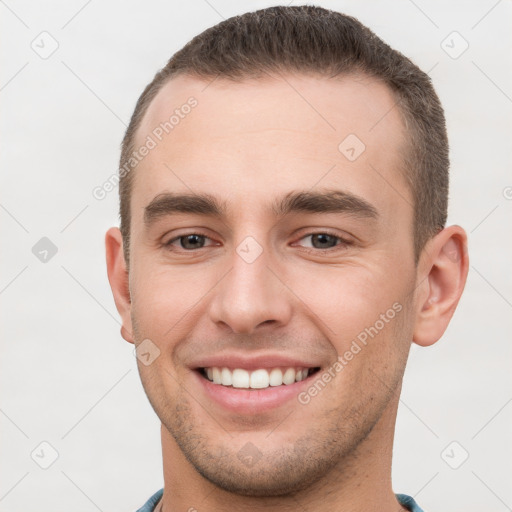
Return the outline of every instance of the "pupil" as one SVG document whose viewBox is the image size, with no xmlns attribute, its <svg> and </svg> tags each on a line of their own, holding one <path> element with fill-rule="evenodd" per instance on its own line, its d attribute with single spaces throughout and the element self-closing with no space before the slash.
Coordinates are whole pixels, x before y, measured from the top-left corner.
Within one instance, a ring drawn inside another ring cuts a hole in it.
<svg viewBox="0 0 512 512">
<path fill-rule="evenodd" d="M 313 245 L 317 248 L 326 248 L 325 245 L 326 243 L 328 247 L 332 247 L 336 245 L 336 238 L 330 235 L 326 234 L 316 234 L 312 236 Z M 315 242 L 319 242 L 320 246 L 321 247 L 316 247 Z M 334 243 L 329 243 L 332 242 Z"/>
<path fill-rule="evenodd" d="M 204 244 L 204 240 L 202 236 L 193 234 L 194 235 L 188 235 L 184 237 L 182 237 L 181 242 L 182 247 L 186 249 L 193 249 L 198 247 L 202 247 Z"/>
</svg>

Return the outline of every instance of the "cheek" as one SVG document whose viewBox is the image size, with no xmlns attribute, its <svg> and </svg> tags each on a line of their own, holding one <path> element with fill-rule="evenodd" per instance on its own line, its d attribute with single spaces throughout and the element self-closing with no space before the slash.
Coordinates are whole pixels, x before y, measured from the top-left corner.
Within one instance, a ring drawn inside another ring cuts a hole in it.
<svg viewBox="0 0 512 512">
<path fill-rule="evenodd" d="M 392 342 L 392 331 L 401 313 L 396 310 L 403 305 L 408 283 L 404 273 L 397 275 L 393 264 L 386 267 L 379 261 L 372 264 L 351 263 L 341 266 L 333 266 L 309 263 L 288 266 L 282 269 L 283 279 L 291 291 L 282 294 L 282 300 L 289 301 L 293 306 L 298 318 L 307 320 L 312 330 L 320 330 L 331 343 L 340 355 L 350 348 L 351 341 L 358 339 L 362 342 L 379 338 L 381 346 Z M 165 340 L 180 339 L 190 333 L 201 317 L 206 314 L 210 302 L 218 291 L 219 278 L 227 271 L 220 265 L 193 264 L 176 266 L 153 264 L 149 262 L 134 269 L 132 288 L 132 314 L 136 320 L 138 335 L 149 338 L 161 344 Z"/>
<path fill-rule="evenodd" d="M 393 304 L 403 302 L 403 294 L 395 281 L 388 278 L 382 269 L 376 269 L 353 265 L 351 266 L 318 268 L 316 272 L 310 272 L 306 278 L 303 273 L 300 279 L 293 279 L 293 288 L 297 296 L 301 298 L 311 311 L 317 315 L 326 330 L 326 336 L 330 339 L 337 339 L 350 340 L 380 320 L 381 315 L 386 315 L 385 321 L 394 318 L 398 305 L 393 310 Z M 384 326 L 379 322 L 379 330 L 384 330 Z"/>
<path fill-rule="evenodd" d="M 405 304 L 407 281 L 402 274 L 400 282 L 389 278 L 389 274 L 380 270 L 353 266 L 353 268 L 327 268 L 297 284 L 294 290 L 308 306 L 304 311 L 316 328 L 320 329 L 336 351 L 344 369 L 336 383 L 341 386 L 340 393 L 347 387 L 347 382 L 351 380 L 353 389 L 362 389 L 367 382 L 373 382 L 369 389 L 380 379 L 386 382 L 395 375 L 404 363 L 404 356 L 407 352 L 412 333 L 407 332 L 410 321 Z"/>
<path fill-rule="evenodd" d="M 170 266 L 150 265 L 146 267 L 141 265 L 134 276 L 133 283 L 132 315 L 136 320 L 138 336 L 148 337 L 162 342 L 166 339 L 176 338 L 191 329 L 190 320 L 199 310 L 218 279 L 215 279 L 215 272 L 211 269 L 202 269 L 196 268 L 192 265 L 172 268 Z"/>
</svg>

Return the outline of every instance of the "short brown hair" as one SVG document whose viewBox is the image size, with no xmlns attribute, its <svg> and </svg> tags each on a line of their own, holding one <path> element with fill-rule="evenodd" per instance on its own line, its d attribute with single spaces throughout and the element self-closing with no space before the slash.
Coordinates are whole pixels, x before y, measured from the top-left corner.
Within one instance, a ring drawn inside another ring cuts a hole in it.
<svg viewBox="0 0 512 512">
<path fill-rule="evenodd" d="M 124 168 L 135 148 L 134 141 L 137 130 L 150 104 L 162 87 L 172 78 L 182 74 L 204 79 L 220 77 L 236 81 L 259 77 L 268 72 L 285 72 L 314 73 L 328 77 L 357 72 L 378 79 L 388 86 L 394 94 L 406 128 L 408 146 L 403 156 L 405 175 L 411 189 L 414 203 L 414 244 L 416 261 L 426 241 L 444 227 L 447 214 L 449 171 L 448 143 L 443 110 L 429 77 L 406 57 L 390 47 L 356 19 L 338 12 L 315 6 L 276 6 L 232 17 L 202 32 L 174 54 L 165 67 L 158 72 L 139 98 L 122 143 L 120 170 Z M 120 216 L 125 258 L 129 262 L 130 226 L 130 199 L 134 172 L 120 174 Z"/>
</svg>

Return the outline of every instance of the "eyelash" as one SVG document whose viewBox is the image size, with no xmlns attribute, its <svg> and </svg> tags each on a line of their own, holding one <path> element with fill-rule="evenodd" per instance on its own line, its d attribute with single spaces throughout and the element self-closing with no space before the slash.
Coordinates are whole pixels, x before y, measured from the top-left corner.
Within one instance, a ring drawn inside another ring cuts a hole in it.
<svg viewBox="0 0 512 512">
<path fill-rule="evenodd" d="M 302 248 L 306 252 L 320 254 L 331 253 L 354 244 L 353 243 L 335 234 L 328 231 L 316 231 L 303 235 L 299 240 L 316 235 L 327 235 L 336 239 L 337 243 L 332 247 L 324 249 L 320 249 L 312 247 Z M 174 252 L 173 243 L 192 235 L 202 237 L 211 240 L 211 238 L 200 232 L 189 232 L 176 237 L 163 244 L 164 247 Z M 192 253 L 204 248 L 206 247 L 201 247 L 198 249 L 186 249 L 180 248 L 180 251 L 188 253 Z"/>
</svg>

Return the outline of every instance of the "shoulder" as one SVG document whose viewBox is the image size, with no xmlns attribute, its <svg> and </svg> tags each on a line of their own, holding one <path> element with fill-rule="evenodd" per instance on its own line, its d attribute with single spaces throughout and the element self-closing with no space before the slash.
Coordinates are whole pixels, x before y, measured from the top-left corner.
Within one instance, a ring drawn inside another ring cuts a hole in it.
<svg viewBox="0 0 512 512">
<path fill-rule="evenodd" d="M 145 504 L 135 512 L 154 512 L 154 509 L 156 505 L 161 498 L 163 494 L 163 488 L 162 488 L 149 498 Z"/>
<path fill-rule="evenodd" d="M 413 498 L 407 495 L 403 494 L 395 494 L 396 497 L 399 503 L 405 507 L 410 511 L 408 512 L 424 512 L 419 506 Z"/>
</svg>

